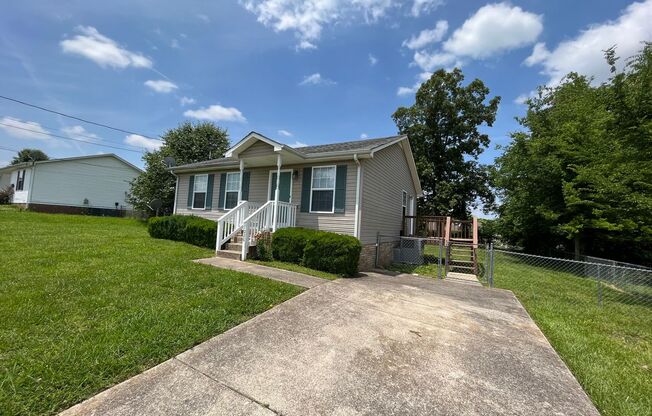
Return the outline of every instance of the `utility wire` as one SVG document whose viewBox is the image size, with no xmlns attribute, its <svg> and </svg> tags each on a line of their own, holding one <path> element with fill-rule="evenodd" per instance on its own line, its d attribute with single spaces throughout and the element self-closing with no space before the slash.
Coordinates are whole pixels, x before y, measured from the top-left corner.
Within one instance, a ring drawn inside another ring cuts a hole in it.
<svg viewBox="0 0 652 416">
<path fill-rule="evenodd" d="M 19 152 L 19 150 L 6 147 L 2 146 L 0 146 L 0 149 L 8 151 L 17 152 Z"/>
<path fill-rule="evenodd" d="M 44 111 L 59 115 L 65 117 L 77 120 L 82 122 L 117 131 L 128 134 L 133 134 L 155 140 L 162 141 L 162 139 L 158 138 L 151 137 L 146 135 L 123 129 L 85 119 L 67 114 L 40 106 L 6 96 L 0 95 L 0 98 Z"/>
<path fill-rule="evenodd" d="M 67 140 L 75 141 L 87 144 L 98 146 L 106 147 L 138 153 L 142 153 L 142 151 L 126 148 L 127 147 L 114 146 L 107 144 L 92 142 L 84 140 L 67 137 L 50 133 L 43 132 L 36 130 L 20 127 L 0 122 L 1 126 L 17 129 L 47 136 L 60 139 Z"/>
</svg>

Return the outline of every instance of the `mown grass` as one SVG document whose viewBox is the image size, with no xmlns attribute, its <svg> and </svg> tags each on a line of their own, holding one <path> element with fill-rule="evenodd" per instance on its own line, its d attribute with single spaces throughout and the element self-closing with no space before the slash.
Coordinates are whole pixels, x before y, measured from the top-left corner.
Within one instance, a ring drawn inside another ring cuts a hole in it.
<svg viewBox="0 0 652 416">
<path fill-rule="evenodd" d="M 277 261 L 275 260 L 271 261 L 267 261 L 255 260 L 251 259 L 247 261 L 257 264 L 270 267 L 301 273 L 321 278 L 330 280 L 334 280 L 340 277 L 338 275 L 310 268 L 292 263 Z"/>
<path fill-rule="evenodd" d="M 3 208 L 0 213 L 0 413 L 4 415 L 51 414 L 64 409 L 108 387 L 155 365 L 300 293 L 300 288 L 250 275 L 193 263 L 192 259 L 211 256 L 213 251 L 182 243 L 150 239 L 143 224 L 135 220 L 31 213 Z"/>
<path fill-rule="evenodd" d="M 617 290 L 606 285 L 602 287 L 603 305 L 599 306 L 597 302 L 597 281 L 549 268 L 535 265 L 513 256 L 499 252 L 495 253 L 494 287 L 512 290 L 578 380 L 601 413 L 608 416 L 629 416 L 652 415 L 652 303 L 643 304 Z M 437 264 L 415 266 L 395 264 L 392 268 L 399 271 L 437 277 Z M 485 254 L 483 249 L 479 256 L 480 270 L 484 270 Z"/>
</svg>

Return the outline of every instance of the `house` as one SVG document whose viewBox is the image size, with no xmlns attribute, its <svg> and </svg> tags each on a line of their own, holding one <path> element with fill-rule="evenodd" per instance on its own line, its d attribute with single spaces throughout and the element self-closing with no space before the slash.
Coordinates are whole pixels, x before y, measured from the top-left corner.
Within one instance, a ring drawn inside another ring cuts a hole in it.
<svg viewBox="0 0 652 416">
<path fill-rule="evenodd" d="M 86 156 L 65 158 L 15 164 L 0 168 L 0 188 L 12 187 L 14 191 L 12 203 L 35 211 L 71 213 L 88 213 L 98 215 L 122 215 L 131 208 L 126 200 L 131 181 L 143 171 L 115 154 L 101 154 Z"/>
<path fill-rule="evenodd" d="M 224 158 L 177 166 L 170 169 L 177 177 L 174 210 L 176 214 L 200 216 L 218 221 L 217 255 L 245 258 L 257 232 L 285 227 L 305 227 L 355 236 L 360 240 L 363 246 L 360 265 L 361 269 L 371 269 L 376 253 L 377 233 L 396 236 L 402 232 L 404 215 L 414 215 L 416 211 L 416 199 L 422 195 L 419 179 L 408 139 L 406 135 L 295 148 L 282 144 L 252 131 L 226 152 Z M 243 242 L 234 244 L 236 238 Z"/>
</svg>

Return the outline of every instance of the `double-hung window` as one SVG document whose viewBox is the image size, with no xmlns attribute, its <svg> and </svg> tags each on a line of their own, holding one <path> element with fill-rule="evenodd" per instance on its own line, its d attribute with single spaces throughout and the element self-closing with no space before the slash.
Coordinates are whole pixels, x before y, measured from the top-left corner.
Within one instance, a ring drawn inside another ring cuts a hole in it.
<svg viewBox="0 0 652 416">
<path fill-rule="evenodd" d="M 208 174 L 203 174 L 201 175 L 195 175 L 194 179 L 193 192 L 193 209 L 205 209 L 206 205 L 206 201 L 208 178 Z"/>
<path fill-rule="evenodd" d="M 335 188 L 336 178 L 336 166 L 326 166 L 322 167 L 312 167 L 310 212 L 334 213 Z"/>
<path fill-rule="evenodd" d="M 406 191 L 402 191 L 402 205 L 403 211 L 402 209 L 403 215 L 407 215 L 408 213 L 407 207 L 408 205 L 408 198 L 407 193 Z"/>
<path fill-rule="evenodd" d="M 224 209 L 231 209 L 237 206 L 238 202 L 238 196 L 240 188 L 240 172 L 232 172 L 227 174 L 226 178 L 225 193 L 225 204 Z"/>
<path fill-rule="evenodd" d="M 24 188 L 25 172 L 27 171 L 23 170 L 18 170 L 17 173 L 16 187 L 15 190 L 18 191 L 22 191 Z"/>
</svg>

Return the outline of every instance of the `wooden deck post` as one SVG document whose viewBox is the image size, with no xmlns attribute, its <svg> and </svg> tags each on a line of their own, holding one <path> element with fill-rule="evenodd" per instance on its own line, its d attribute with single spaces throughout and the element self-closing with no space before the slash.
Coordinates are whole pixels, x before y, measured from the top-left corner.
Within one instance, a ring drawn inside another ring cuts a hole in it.
<svg viewBox="0 0 652 416">
<path fill-rule="evenodd" d="M 451 218 L 452 217 L 448 216 L 446 218 L 445 232 L 444 234 L 445 242 L 448 243 L 450 239 L 451 225 Z"/>
</svg>

